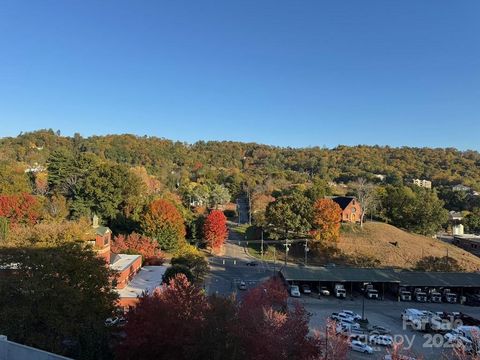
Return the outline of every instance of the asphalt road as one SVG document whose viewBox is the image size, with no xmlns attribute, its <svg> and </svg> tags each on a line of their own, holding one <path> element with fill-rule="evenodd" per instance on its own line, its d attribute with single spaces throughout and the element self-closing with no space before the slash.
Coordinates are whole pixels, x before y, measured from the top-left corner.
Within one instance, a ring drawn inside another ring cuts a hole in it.
<svg viewBox="0 0 480 360">
<path fill-rule="evenodd" d="M 274 274 L 274 267 L 277 271 L 280 264 L 273 264 L 259 260 L 251 256 L 246 252 L 246 248 L 237 241 L 242 240 L 242 235 L 230 230 L 229 237 L 224 248 L 224 254 L 220 256 L 209 257 L 210 273 L 206 280 L 206 289 L 209 294 L 218 294 L 227 296 L 234 292 L 237 292 L 239 282 L 244 280 L 247 284 L 247 288 L 253 287 L 258 283 L 266 280 Z M 256 266 L 246 265 L 252 262 L 256 263 Z M 233 228 L 234 224 L 230 223 L 228 227 Z"/>
</svg>

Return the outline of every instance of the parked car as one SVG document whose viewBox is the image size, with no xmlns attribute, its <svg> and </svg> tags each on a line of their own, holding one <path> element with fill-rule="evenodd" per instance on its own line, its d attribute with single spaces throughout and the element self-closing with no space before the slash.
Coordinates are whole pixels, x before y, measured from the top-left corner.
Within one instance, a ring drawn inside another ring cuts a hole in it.
<svg viewBox="0 0 480 360">
<path fill-rule="evenodd" d="M 378 345 L 391 346 L 393 345 L 393 339 L 391 336 L 387 335 L 371 335 L 369 341 L 371 342 L 370 343 Z"/>
<path fill-rule="evenodd" d="M 347 330 L 348 331 L 356 330 L 360 330 L 360 324 L 350 320 L 344 320 L 338 322 L 340 326 L 341 326 Z"/>
<path fill-rule="evenodd" d="M 238 285 L 238 289 L 241 290 L 246 290 L 247 288 L 246 282 L 244 281 L 240 281 L 240 283 Z"/>
<path fill-rule="evenodd" d="M 290 295 L 293 297 L 299 297 L 301 296 L 300 293 L 299 287 L 296 285 L 291 285 L 290 288 Z"/>
<path fill-rule="evenodd" d="M 405 355 L 397 355 L 396 357 L 395 355 L 395 360 L 416 360 L 416 358 Z M 386 354 L 383 358 L 383 360 L 392 360 L 394 359 L 392 355 L 390 354 Z"/>
<path fill-rule="evenodd" d="M 351 350 L 361 352 L 367 354 L 372 354 L 373 352 L 373 348 L 368 345 L 360 341 L 356 340 L 352 340 L 349 344 Z"/>
<path fill-rule="evenodd" d="M 257 266 L 258 264 L 258 263 L 254 261 L 249 261 L 251 262 L 247 262 L 246 265 L 249 266 Z"/>
<path fill-rule="evenodd" d="M 325 296 L 329 296 L 330 294 L 330 292 L 326 286 L 321 286 L 323 287 L 319 287 L 319 295 Z"/>
<path fill-rule="evenodd" d="M 364 343 L 365 345 L 368 341 L 368 335 L 360 333 L 357 334 L 353 333 L 351 334 L 350 334 L 348 338 L 348 342 L 350 343 L 354 341 L 358 341 Z"/>
<path fill-rule="evenodd" d="M 452 343 L 460 336 L 461 336 L 461 333 L 455 329 L 453 329 L 453 330 L 444 334 L 444 339 L 447 343 L 451 344 Z"/>
<path fill-rule="evenodd" d="M 458 337 L 452 340 L 450 344 L 455 348 L 467 352 L 473 352 L 474 348 L 473 342 L 469 339 L 465 337 L 461 336 L 458 336 Z"/>
<path fill-rule="evenodd" d="M 309 285 L 305 284 L 303 285 L 302 286 L 302 292 L 305 294 L 311 294 L 311 290 Z"/>
<path fill-rule="evenodd" d="M 330 318 L 334 320 L 340 321 L 344 321 L 355 322 L 357 321 L 351 316 L 347 314 L 342 312 L 338 313 L 335 312 L 331 314 Z"/>
<path fill-rule="evenodd" d="M 119 317 L 111 317 L 106 319 L 104 324 L 106 325 L 104 326 L 113 326 L 118 324 L 120 320 Z"/>
<path fill-rule="evenodd" d="M 343 310 L 340 312 L 350 316 L 351 317 L 355 320 L 360 320 L 363 318 L 360 315 L 352 311 L 348 310 Z"/>
<path fill-rule="evenodd" d="M 381 326 L 375 326 L 377 325 L 370 327 L 370 334 L 373 335 L 386 335 L 391 334 L 391 332 L 390 330 L 386 328 Z"/>
</svg>

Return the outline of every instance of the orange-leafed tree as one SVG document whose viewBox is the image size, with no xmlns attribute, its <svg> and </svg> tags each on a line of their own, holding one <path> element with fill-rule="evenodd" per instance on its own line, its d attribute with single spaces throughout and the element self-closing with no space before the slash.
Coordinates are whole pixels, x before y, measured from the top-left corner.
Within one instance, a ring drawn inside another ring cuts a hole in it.
<svg viewBox="0 0 480 360">
<path fill-rule="evenodd" d="M 183 217 L 175 205 L 170 201 L 163 199 L 159 199 L 152 202 L 148 207 L 144 215 L 142 226 L 145 234 L 155 239 L 158 243 L 161 249 L 164 249 L 168 250 L 177 248 L 185 239 L 186 231 Z"/>
<path fill-rule="evenodd" d="M 313 227 L 312 234 L 313 238 L 323 244 L 326 245 L 334 243 L 338 240 L 340 232 L 341 210 L 340 206 L 337 203 L 330 199 L 320 199 L 315 202 L 313 207 L 312 226 Z"/>
<path fill-rule="evenodd" d="M 207 217 L 205 221 L 203 229 L 204 233 L 205 240 L 207 244 L 211 249 L 216 250 L 220 249 L 223 244 L 227 238 L 228 234 L 228 230 L 226 224 L 226 218 L 222 211 L 218 210 L 213 210 Z"/>
<path fill-rule="evenodd" d="M 4 217 L 8 219 L 11 224 L 15 225 L 20 223 L 33 225 L 37 221 L 40 215 L 39 211 L 40 205 L 36 197 L 29 194 L 24 193 L 22 194 L 6 195 L 0 196 L 0 217 Z"/>
<path fill-rule="evenodd" d="M 135 233 L 125 235 L 121 234 L 113 238 L 112 251 L 116 253 L 123 253 L 138 254 L 142 255 L 143 261 L 145 265 L 161 265 L 164 261 L 164 256 L 159 247 L 158 242 L 148 237 Z"/>
</svg>

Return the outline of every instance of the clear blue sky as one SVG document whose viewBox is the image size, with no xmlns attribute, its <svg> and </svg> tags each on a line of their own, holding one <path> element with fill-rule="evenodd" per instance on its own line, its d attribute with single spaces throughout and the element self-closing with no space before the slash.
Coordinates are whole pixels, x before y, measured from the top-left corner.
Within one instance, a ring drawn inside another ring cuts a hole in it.
<svg viewBox="0 0 480 360">
<path fill-rule="evenodd" d="M 16 136 L 19 132 L 43 128 L 60 129 L 65 135 L 79 132 L 83 135 L 114 133 L 144 134 L 191 142 L 201 139 L 238 140 L 289 146 L 334 146 L 338 144 L 379 144 L 469 148 L 480 150 L 480 0 L 474 0 L 301 0 L 204 0 L 129 0 L 1 0 L 0 8 L 0 136 Z"/>
</svg>

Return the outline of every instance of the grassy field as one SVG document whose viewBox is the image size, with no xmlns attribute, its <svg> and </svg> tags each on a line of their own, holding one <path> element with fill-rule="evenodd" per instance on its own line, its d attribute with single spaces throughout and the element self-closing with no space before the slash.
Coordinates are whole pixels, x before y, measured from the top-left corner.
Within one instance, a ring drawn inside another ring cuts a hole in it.
<svg viewBox="0 0 480 360">
<path fill-rule="evenodd" d="M 342 226 L 342 233 L 338 245 L 339 249 L 347 255 L 354 256 L 364 256 L 378 260 L 380 266 L 391 266 L 405 268 L 410 268 L 414 266 L 418 260 L 424 256 L 431 256 L 442 257 L 447 255 L 456 259 L 462 267 L 469 271 L 476 271 L 480 269 L 480 258 L 473 255 L 453 245 L 448 244 L 439 240 L 406 232 L 388 224 L 372 222 L 365 223 L 363 230 L 358 226 Z M 390 244 L 396 242 L 397 246 Z"/>
</svg>

